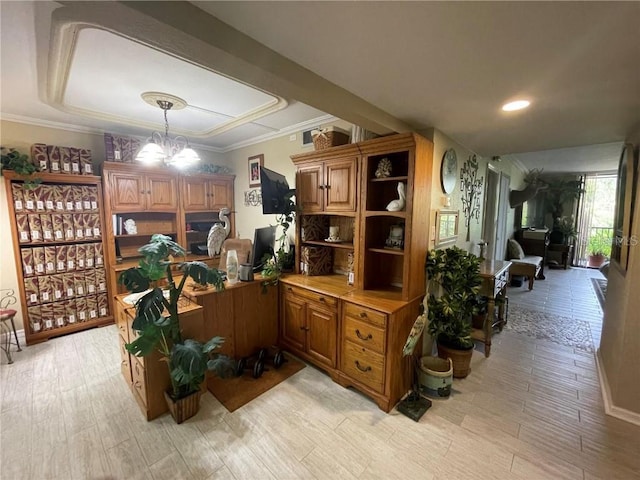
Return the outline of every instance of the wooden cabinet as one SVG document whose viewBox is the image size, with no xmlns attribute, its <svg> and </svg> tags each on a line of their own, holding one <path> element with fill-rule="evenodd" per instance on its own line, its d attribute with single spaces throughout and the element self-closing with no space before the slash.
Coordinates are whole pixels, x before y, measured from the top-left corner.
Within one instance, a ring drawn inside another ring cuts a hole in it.
<svg viewBox="0 0 640 480">
<path fill-rule="evenodd" d="M 135 314 L 135 307 L 124 302 L 125 295 L 117 295 L 115 303 L 116 322 L 118 327 L 121 357 L 121 369 L 123 377 L 129 386 L 135 399 L 147 420 L 151 420 L 169 411 L 163 393 L 170 388 L 170 379 L 167 364 L 157 351 L 143 358 L 130 355 L 126 349 L 126 344 L 136 339 L 138 335 L 131 327 Z M 201 342 L 205 341 L 203 311 L 202 307 L 186 299 L 182 299 L 179 308 L 180 324 L 183 335 L 187 338 L 193 338 Z"/>
<path fill-rule="evenodd" d="M 297 174 L 296 192 L 299 206 L 306 212 L 352 212 L 356 210 L 357 188 L 357 158 L 353 157 L 345 159 L 330 161 L 313 162 L 299 166 Z"/>
<path fill-rule="evenodd" d="M 223 179 L 213 179 L 200 177 L 184 177 L 182 180 L 183 209 L 187 212 L 193 212 L 213 210 L 219 210 L 224 207 L 232 209 L 233 201 L 233 180 Z"/>
<path fill-rule="evenodd" d="M 296 155 L 292 159 L 297 168 L 296 196 L 300 210 L 297 220 L 296 253 L 298 258 L 297 275 L 286 276 L 281 283 L 281 344 L 306 360 L 324 369 L 340 384 L 357 388 L 374 399 L 383 410 L 389 411 L 410 387 L 412 376 L 411 360 L 401 357 L 402 347 L 418 314 L 420 301 L 425 291 L 424 262 L 430 239 L 433 144 L 419 135 L 407 133 Z M 399 190 L 404 192 L 405 204 L 400 210 L 388 211 L 387 204 L 399 198 Z M 391 176 L 377 177 L 376 171 L 383 160 L 391 166 Z M 338 227 L 339 239 L 332 239 L 329 235 L 331 227 Z M 392 231 L 402 233 L 401 238 L 389 240 Z"/>
<path fill-rule="evenodd" d="M 150 174 L 115 172 L 109 176 L 108 186 L 110 193 L 112 211 L 119 212 L 141 211 L 145 210 L 158 211 L 169 211 L 177 209 L 178 199 L 176 184 L 176 179 L 166 174 Z"/>
<path fill-rule="evenodd" d="M 219 209 L 226 207 L 233 212 L 234 176 L 206 174 L 194 176 L 182 175 L 172 169 L 120 163 L 104 162 L 103 167 L 103 181 L 106 210 L 105 219 L 105 230 L 111 261 L 107 266 L 110 284 L 115 292 L 124 293 L 124 288 L 116 283 L 120 272 L 137 265 L 140 255 L 137 249 L 149 242 L 151 235 L 158 233 L 169 236 L 187 250 L 187 260 L 203 261 L 213 266 L 218 266 L 219 258 L 209 259 L 208 255 L 190 253 L 191 248 L 206 242 L 209 229 L 218 219 Z M 124 229 L 124 222 L 130 219 L 136 223 L 136 233 L 132 234 Z M 231 213 L 229 217 L 231 225 L 230 238 L 235 236 L 235 214 Z"/>
<path fill-rule="evenodd" d="M 338 312 L 337 299 L 326 295 L 316 295 L 312 292 L 285 286 L 281 294 L 281 330 L 280 335 L 281 343 L 301 357 L 309 360 L 314 364 L 332 368 L 336 367 L 337 355 L 337 318 Z"/>
<path fill-rule="evenodd" d="M 162 175 L 146 175 L 147 210 L 158 211 L 174 211 L 178 206 L 177 182 L 175 178 L 164 174 Z"/>
</svg>

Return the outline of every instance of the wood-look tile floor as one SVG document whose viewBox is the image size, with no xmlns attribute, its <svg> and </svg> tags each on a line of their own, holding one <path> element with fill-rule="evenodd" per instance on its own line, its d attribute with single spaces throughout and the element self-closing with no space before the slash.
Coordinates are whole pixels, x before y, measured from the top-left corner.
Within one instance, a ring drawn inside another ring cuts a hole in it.
<svg viewBox="0 0 640 480">
<path fill-rule="evenodd" d="M 454 383 L 454 392 L 448 400 L 437 400 L 418 424 L 394 411 L 386 415 L 363 395 L 335 384 L 324 374 L 310 366 L 237 411 L 229 414 L 209 393 L 203 397 L 199 415 L 182 425 L 175 425 L 169 415 L 146 423 L 120 374 L 116 328 L 112 326 L 57 339 L 16 352 L 14 365 L 1 365 L 0 442 L 0 478 L 9 480 L 26 478 L 93 479 L 391 479 L 395 478 L 442 479 L 640 479 L 640 428 L 604 415 L 594 355 L 505 331 L 496 335 L 490 359 L 474 351 L 471 376 Z M 594 306 L 585 287 L 591 272 L 569 270 L 558 274 L 550 271 L 546 282 L 535 282 L 534 292 L 509 290 L 512 301 L 551 310 L 556 298 L 573 299 L 561 305 L 575 305 L 577 318 L 588 319 L 577 312 L 579 306 Z"/>
</svg>

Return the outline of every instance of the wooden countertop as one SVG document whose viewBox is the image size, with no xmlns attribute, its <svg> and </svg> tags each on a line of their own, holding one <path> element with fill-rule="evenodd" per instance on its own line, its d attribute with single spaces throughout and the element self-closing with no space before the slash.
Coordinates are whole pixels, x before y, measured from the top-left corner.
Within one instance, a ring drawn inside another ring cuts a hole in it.
<svg viewBox="0 0 640 480">
<path fill-rule="evenodd" d="M 503 272 L 506 269 L 510 267 L 512 263 L 510 261 L 492 260 L 484 260 L 480 265 L 480 275 L 484 277 L 489 277 L 496 276 Z"/>
<path fill-rule="evenodd" d="M 308 289 L 317 293 L 335 297 L 341 297 L 351 291 L 355 290 L 355 287 L 348 285 L 346 275 L 332 275 L 312 276 L 297 274 L 288 274 L 282 276 L 280 280 L 283 283 Z"/>
<path fill-rule="evenodd" d="M 182 294 L 190 298 L 195 298 L 206 295 L 220 293 L 213 286 L 209 286 L 205 289 L 199 290 L 194 290 L 194 280 L 188 279 L 185 283 Z M 261 274 L 254 274 L 254 281 L 250 282 L 245 282 L 239 281 L 232 285 L 227 281 L 224 282 L 225 290 L 221 291 L 231 290 L 248 287 L 264 280 Z M 175 283 L 179 282 L 182 276 L 174 276 Z"/>
<path fill-rule="evenodd" d="M 203 307 L 190 300 L 190 299 L 182 295 L 178 303 L 178 313 L 180 314 L 194 311 L 202 309 Z M 135 309 L 135 305 L 125 302 L 124 298 L 131 294 L 129 292 L 125 294 L 120 294 L 115 296 L 115 300 L 119 303 L 124 306 L 125 310 Z M 164 313 L 167 314 L 166 310 Z"/>
<path fill-rule="evenodd" d="M 399 288 L 398 291 L 388 290 L 354 290 L 342 296 L 341 299 L 362 306 L 371 308 L 389 314 L 391 314 L 405 307 L 410 301 L 401 300 L 401 292 Z"/>
</svg>

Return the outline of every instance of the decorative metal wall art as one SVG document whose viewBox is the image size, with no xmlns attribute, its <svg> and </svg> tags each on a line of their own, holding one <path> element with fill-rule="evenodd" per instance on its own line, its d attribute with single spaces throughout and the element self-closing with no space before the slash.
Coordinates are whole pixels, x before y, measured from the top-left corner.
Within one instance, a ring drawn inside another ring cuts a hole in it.
<svg viewBox="0 0 640 480">
<path fill-rule="evenodd" d="M 244 191 L 244 206 L 259 206 L 262 204 L 262 200 L 261 189 L 253 189 L 251 190 Z"/>
<path fill-rule="evenodd" d="M 465 225 L 467 229 L 466 241 L 470 241 L 470 223 L 472 218 L 475 218 L 478 224 L 480 217 L 480 200 L 484 177 L 478 178 L 478 163 L 476 155 L 472 155 L 464 164 L 460 174 L 460 188 L 462 196 L 462 202 L 463 206 L 462 210 L 465 217 Z"/>
</svg>

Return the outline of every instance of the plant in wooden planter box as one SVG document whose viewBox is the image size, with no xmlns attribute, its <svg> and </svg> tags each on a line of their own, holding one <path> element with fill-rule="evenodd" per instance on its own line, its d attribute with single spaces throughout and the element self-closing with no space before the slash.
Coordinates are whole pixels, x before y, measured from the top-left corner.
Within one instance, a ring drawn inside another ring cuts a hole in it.
<svg viewBox="0 0 640 480">
<path fill-rule="evenodd" d="M 41 178 L 35 178 L 31 175 L 39 171 L 38 166 L 31 162 L 30 157 L 12 148 L 0 147 L 0 177 L 4 170 L 13 171 L 25 179 L 24 187 L 28 189 L 34 187 L 41 182 Z"/>
<path fill-rule="evenodd" d="M 186 255 L 184 249 L 167 236 L 156 234 L 151 237 L 150 242 L 139 249 L 143 257 L 137 266 L 124 271 L 119 278 L 119 283 L 123 284 L 129 291 L 135 293 L 146 292 L 136 303 L 136 316 L 131 327 L 140 333 L 136 340 L 126 345 L 127 351 L 136 356 L 145 357 L 157 349 L 168 364 L 171 384 L 171 390 L 165 394 L 169 408 L 178 424 L 198 412 L 200 388 L 205 379 L 206 370 L 210 370 L 222 377 L 232 376 L 235 370 L 235 362 L 229 358 L 215 352 L 225 340 L 220 337 L 215 337 L 203 344 L 193 339 L 186 339 L 182 336 L 179 319 L 179 300 L 186 281 L 190 278 L 200 285 L 211 284 L 219 290 L 224 288 L 223 279 L 219 272 L 209 268 L 204 262 L 184 262 L 180 266 L 183 275 L 177 284 L 172 272 L 170 256 L 178 257 Z M 161 281 L 166 281 L 166 286 L 162 288 L 158 286 Z"/>
<path fill-rule="evenodd" d="M 479 274 L 479 266 L 481 259 L 457 247 L 453 247 L 445 250 L 431 250 L 427 256 L 426 268 L 429 284 L 427 305 L 429 322 L 428 331 L 438 344 L 438 353 L 441 358 L 452 358 L 455 377 L 462 378 L 468 375 L 472 352 L 474 345 L 470 335 L 472 327 L 471 318 L 481 285 L 481 278 Z"/>
</svg>

